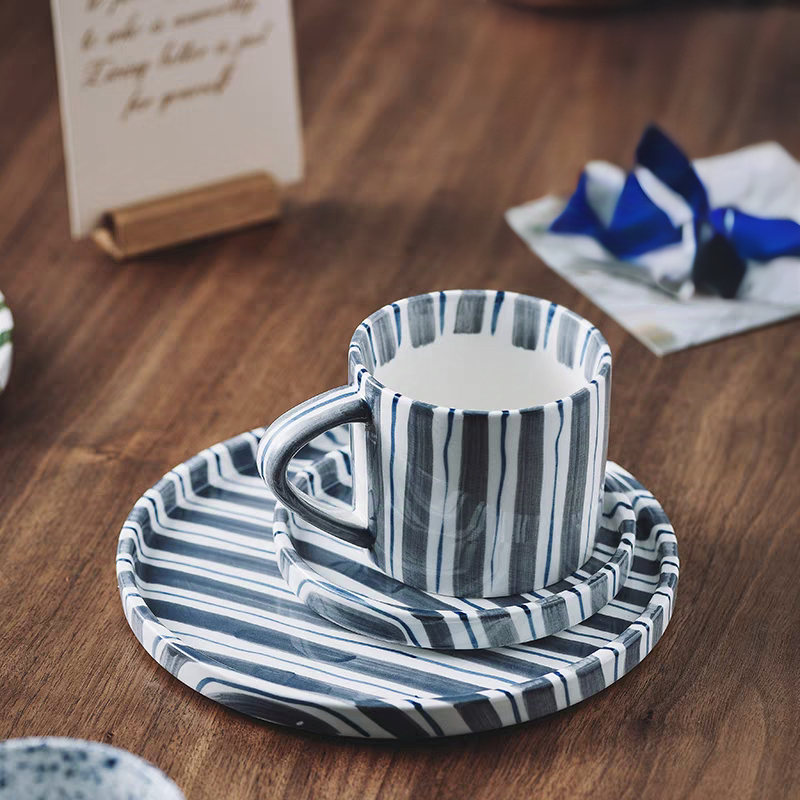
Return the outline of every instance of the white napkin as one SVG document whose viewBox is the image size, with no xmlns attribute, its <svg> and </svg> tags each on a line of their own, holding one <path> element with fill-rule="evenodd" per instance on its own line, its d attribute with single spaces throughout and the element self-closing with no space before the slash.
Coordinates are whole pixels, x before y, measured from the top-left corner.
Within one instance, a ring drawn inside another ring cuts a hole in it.
<svg viewBox="0 0 800 800">
<path fill-rule="evenodd" d="M 638 256 L 635 264 L 618 260 L 590 236 L 551 234 L 547 228 L 566 206 L 566 199 L 550 196 L 506 211 L 507 222 L 543 261 L 587 296 L 659 356 L 664 354 L 741 332 L 800 314 L 800 257 L 781 257 L 768 262 L 748 262 L 748 269 L 736 300 L 728 300 L 696 294 L 689 279 L 695 250 L 691 211 L 684 200 L 642 167 L 635 171 L 643 189 L 684 231 L 683 242 Z M 800 224 L 800 165 L 779 143 L 767 142 L 717 156 L 696 160 L 692 163 L 707 191 L 712 208 L 732 206 L 754 216 L 793 219 Z M 602 221 L 610 219 L 625 178 L 624 170 L 607 162 L 591 162 L 587 166 L 589 201 Z M 673 295 L 655 285 L 668 283 L 678 287 Z"/>
</svg>

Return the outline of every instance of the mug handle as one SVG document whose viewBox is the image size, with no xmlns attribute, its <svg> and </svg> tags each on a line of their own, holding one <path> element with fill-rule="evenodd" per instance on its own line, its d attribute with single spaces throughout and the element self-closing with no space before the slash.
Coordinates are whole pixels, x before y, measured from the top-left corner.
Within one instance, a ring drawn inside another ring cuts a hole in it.
<svg viewBox="0 0 800 800">
<path fill-rule="evenodd" d="M 370 408 L 366 401 L 351 384 L 325 392 L 302 403 L 284 414 L 272 423 L 260 440 L 256 460 L 260 474 L 277 498 L 289 509 L 320 529 L 350 543 L 367 548 L 372 547 L 373 539 L 365 520 L 361 519 L 354 509 L 333 509 L 296 488 L 288 479 L 287 471 L 290 463 L 298 451 L 316 437 L 339 425 L 358 422 L 365 423 L 371 420 Z"/>
</svg>

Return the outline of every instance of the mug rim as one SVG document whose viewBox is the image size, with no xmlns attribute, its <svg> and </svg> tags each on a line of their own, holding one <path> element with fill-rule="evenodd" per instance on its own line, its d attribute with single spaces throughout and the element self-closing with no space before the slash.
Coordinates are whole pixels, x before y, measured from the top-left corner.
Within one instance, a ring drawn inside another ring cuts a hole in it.
<svg viewBox="0 0 800 800">
<path fill-rule="evenodd" d="M 588 320 L 565 306 L 542 298 L 520 292 L 494 289 L 449 289 L 433 291 L 405 297 L 386 304 L 368 315 L 355 329 L 349 343 L 348 358 L 355 357 L 358 370 L 354 378 L 360 390 L 363 383 L 368 383 L 379 391 L 395 395 L 413 404 L 431 409 L 435 413 L 439 412 L 448 413 L 452 411 L 465 415 L 481 415 L 496 416 L 506 414 L 519 414 L 537 412 L 552 407 L 569 399 L 573 401 L 601 378 L 607 377 L 611 369 L 612 357 L 611 349 L 601 331 Z M 589 332 L 597 337 L 600 347 L 598 358 L 598 365 L 591 378 L 586 380 L 585 384 L 575 391 L 541 404 L 515 408 L 485 409 L 475 409 L 440 405 L 417 399 L 391 388 L 383 383 L 369 370 L 364 362 L 361 348 L 355 340 L 359 329 L 365 329 L 370 336 L 370 323 L 374 323 L 378 315 L 400 304 L 408 305 L 409 301 L 426 296 L 463 294 L 465 292 L 481 292 L 485 294 L 501 294 L 505 297 L 523 297 L 541 304 L 553 306 L 589 327 Z M 607 352 L 607 358 L 602 355 L 603 347 Z"/>
</svg>

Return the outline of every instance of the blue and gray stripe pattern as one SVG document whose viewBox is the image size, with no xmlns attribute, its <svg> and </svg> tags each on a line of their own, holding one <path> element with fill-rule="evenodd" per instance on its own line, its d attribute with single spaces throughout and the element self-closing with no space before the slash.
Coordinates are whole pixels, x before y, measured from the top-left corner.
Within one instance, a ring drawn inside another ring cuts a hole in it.
<svg viewBox="0 0 800 800">
<path fill-rule="evenodd" d="M 478 651 L 448 652 L 387 644 L 350 632 L 318 616 L 293 594 L 279 574 L 272 538 L 272 515 L 276 500 L 258 476 L 254 455 L 262 429 L 211 447 L 172 470 L 137 502 L 121 530 L 117 555 L 117 574 L 123 607 L 130 626 L 148 653 L 171 674 L 206 697 L 259 719 L 324 734 L 354 737 L 407 739 L 456 735 L 519 724 L 576 704 L 615 682 L 642 661 L 661 638 L 673 611 L 679 568 L 676 539 L 666 516 L 654 497 L 624 471 L 616 470 L 613 477 L 637 514 L 636 550 L 625 585 L 603 609 L 583 623 L 533 643 Z M 305 468 L 343 443 L 335 434 L 316 441 L 292 464 L 292 471 Z"/>
<path fill-rule="evenodd" d="M 355 469 L 364 457 L 368 471 L 369 525 L 375 536 L 374 555 L 377 565 L 397 580 L 431 592 L 462 597 L 496 597 L 543 588 L 566 577 L 590 559 L 600 518 L 606 461 L 611 378 L 611 353 L 601 333 L 585 320 L 559 305 L 536 298 L 500 291 L 470 290 L 431 293 L 389 305 L 375 313 L 356 330 L 349 351 L 349 380 L 364 396 L 373 416 L 364 435 L 354 426 L 353 447 Z M 390 391 L 372 375 L 406 348 L 421 348 L 449 336 L 489 336 L 527 350 L 545 351 L 584 379 L 586 387 L 563 399 L 533 408 L 484 412 L 432 406 Z"/>
<path fill-rule="evenodd" d="M 533 593 L 497 598 L 457 598 L 432 594 L 398 582 L 376 567 L 366 550 L 332 537 L 311 526 L 281 505 L 276 506 L 273 528 L 275 551 L 281 574 L 297 596 L 320 615 L 348 629 L 383 641 L 439 649 L 474 649 L 510 645 L 542 638 L 583 622 L 611 601 L 625 582 L 635 546 L 636 517 L 625 490 L 619 490 L 615 464 L 607 465 L 603 512 L 594 551 L 585 564 L 562 581 Z M 350 504 L 352 473 L 348 450 L 332 452 L 295 477 L 295 486 L 330 502 Z"/>
</svg>

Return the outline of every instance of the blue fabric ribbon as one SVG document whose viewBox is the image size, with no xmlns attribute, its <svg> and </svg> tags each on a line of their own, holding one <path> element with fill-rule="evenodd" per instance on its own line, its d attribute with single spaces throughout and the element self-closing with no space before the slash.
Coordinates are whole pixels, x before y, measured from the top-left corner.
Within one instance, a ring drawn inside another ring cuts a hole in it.
<svg viewBox="0 0 800 800">
<path fill-rule="evenodd" d="M 800 224 L 790 219 L 771 219 L 749 215 L 733 207 L 711 208 L 706 190 L 688 158 L 660 129 L 651 124 L 645 131 L 636 150 L 636 161 L 684 199 L 692 210 L 696 247 L 692 276 L 697 287 L 728 297 L 734 297 L 746 270 L 745 260 L 766 261 L 785 255 L 800 256 Z M 669 216 L 649 198 L 633 172 L 628 174 L 608 226 L 600 220 L 588 201 L 587 174 L 583 172 L 575 191 L 564 210 L 551 224 L 550 231 L 559 234 L 581 234 L 594 238 L 620 260 L 635 260 L 637 256 L 682 241 L 682 227 L 674 225 Z"/>
</svg>

